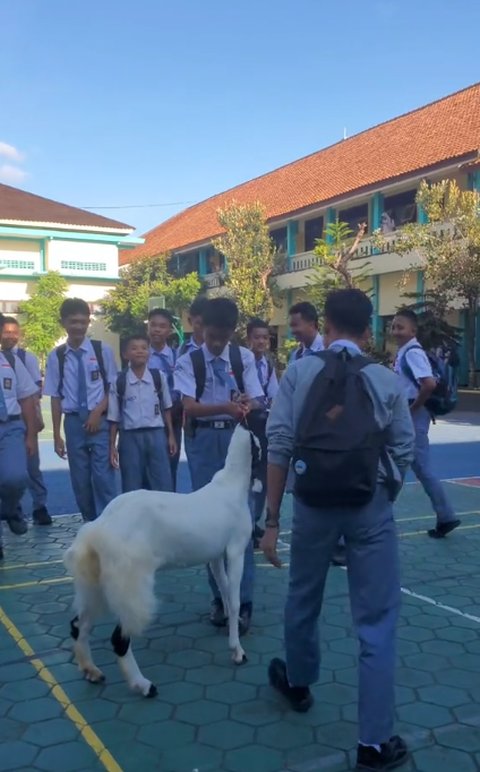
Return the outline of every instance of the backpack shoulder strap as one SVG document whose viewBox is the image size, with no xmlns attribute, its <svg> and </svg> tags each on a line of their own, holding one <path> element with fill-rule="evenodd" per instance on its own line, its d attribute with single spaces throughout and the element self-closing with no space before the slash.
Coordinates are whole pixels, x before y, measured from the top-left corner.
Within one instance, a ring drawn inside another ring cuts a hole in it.
<svg viewBox="0 0 480 772">
<path fill-rule="evenodd" d="M 303 354 L 303 347 L 301 346 L 299 346 L 296 351 L 295 354 L 295 360 L 298 360 L 302 358 Z"/>
<path fill-rule="evenodd" d="M 55 349 L 58 362 L 59 370 L 58 393 L 61 399 L 63 399 L 63 387 L 64 377 L 65 361 L 67 346 L 65 343 L 60 345 Z"/>
<path fill-rule="evenodd" d="M 206 375 L 206 364 L 204 355 L 202 349 L 197 349 L 190 352 L 192 363 L 196 387 L 196 394 L 195 398 L 198 403 L 205 389 Z"/>
<path fill-rule="evenodd" d="M 99 368 L 103 383 L 105 393 L 107 393 L 109 385 L 107 379 L 103 355 L 102 342 L 99 340 L 91 339 L 90 341 L 94 350 L 94 352 L 98 362 Z"/>
<path fill-rule="evenodd" d="M 426 353 L 422 346 L 418 344 L 414 344 L 416 345 L 411 346 L 405 351 L 400 360 L 400 368 L 403 374 L 409 379 L 411 383 L 417 387 L 419 386 L 418 382 L 414 375 L 412 370 L 408 362 L 408 353 L 413 350 L 420 350 Z"/>
<path fill-rule="evenodd" d="M 231 367 L 240 393 L 245 393 L 245 390 L 243 376 L 243 364 L 241 356 L 241 351 L 238 345 L 231 343 L 229 349 L 229 355 Z"/>
<path fill-rule="evenodd" d="M 124 369 L 119 372 L 117 376 L 116 385 L 116 389 L 117 393 L 120 412 L 122 411 L 124 396 L 125 398 L 126 384 L 126 379 L 127 371 Z"/>
<path fill-rule="evenodd" d="M 15 371 L 15 356 L 10 352 L 12 351 L 2 351 L 2 353 L 12 369 L 13 370 Z"/>
<path fill-rule="evenodd" d="M 150 368 L 150 372 L 154 383 L 155 390 L 157 394 L 160 405 L 162 405 L 162 392 L 163 394 L 162 386 L 162 382 L 160 370 L 157 368 Z"/>
<path fill-rule="evenodd" d="M 16 353 L 21 362 L 25 365 L 26 361 L 26 350 L 22 348 L 18 348 Z"/>
</svg>

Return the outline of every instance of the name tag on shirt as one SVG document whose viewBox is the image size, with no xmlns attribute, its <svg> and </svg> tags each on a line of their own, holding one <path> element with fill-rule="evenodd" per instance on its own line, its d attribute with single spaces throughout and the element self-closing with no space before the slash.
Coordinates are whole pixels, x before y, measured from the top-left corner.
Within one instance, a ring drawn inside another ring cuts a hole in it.
<svg viewBox="0 0 480 772">
<path fill-rule="evenodd" d="M 160 414 L 160 406 L 157 401 L 157 404 L 156 402 L 154 412 L 155 416 L 161 415 Z"/>
<path fill-rule="evenodd" d="M 12 378 L 10 378 L 4 377 L 3 382 L 3 388 L 6 390 L 12 390 L 13 381 Z"/>
<path fill-rule="evenodd" d="M 91 381 L 94 382 L 99 380 L 100 375 L 100 371 L 98 369 L 96 370 L 92 370 L 91 373 Z"/>
</svg>

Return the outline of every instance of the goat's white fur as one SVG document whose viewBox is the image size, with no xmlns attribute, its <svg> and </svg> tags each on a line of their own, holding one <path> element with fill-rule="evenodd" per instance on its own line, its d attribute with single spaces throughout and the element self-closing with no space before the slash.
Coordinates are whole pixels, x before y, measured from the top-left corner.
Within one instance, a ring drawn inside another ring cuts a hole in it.
<svg viewBox="0 0 480 772">
<path fill-rule="evenodd" d="M 94 664 L 89 645 L 89 634 L 96 619 L 108 609 L 118 618 L 123 638 L 142 634 L 155 614 L 154 576 L 157 570 L 200 565 L 209 563 L 218 584 L 229 621 L 229 644 L 234 662 L 241 663 L 246 658 L 239 639 L 240 584 L 243 570 L 244 553 L 252 532 L 252 524 L 248 504 L 252 467 L 251 433 L 239 425 L 233 434 L 224 468 L 215 475 L 210 483 L 198 491 L 188 494 L 166 493 L 141 490 L 121 495 L 111 502 L 98 519 L 82 526 L 64 557 L 65 565 L 74 577 L 75 594 L 74 605 L 78 618 L 78 637 L 74 644 L 76 660 L 87 679 L 96 682 L 103 680 L 103 674 Z M 131 688 L 149 696 L 156 690 L 141 673 L 129 645 L 127 652 L 118 658 L 121 669 Z M 227 571 L 224 566 L 225 555 L 227 559 Z M 259 441 L 254 437 L 259 453 Z"/>
</svg>

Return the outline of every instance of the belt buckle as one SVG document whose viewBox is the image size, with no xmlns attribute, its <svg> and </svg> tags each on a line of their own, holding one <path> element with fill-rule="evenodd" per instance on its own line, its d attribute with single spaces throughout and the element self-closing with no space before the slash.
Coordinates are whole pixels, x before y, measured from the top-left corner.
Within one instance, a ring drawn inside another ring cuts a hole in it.
<svg viewBox="0 0 480 772">
<path fill-rule="evenodd" d="M 224 429 L 225 427 L 225 421 L 221 420 L 217 420 L 213 422 L 213 425 L 214 429 Z"/>
</svg>

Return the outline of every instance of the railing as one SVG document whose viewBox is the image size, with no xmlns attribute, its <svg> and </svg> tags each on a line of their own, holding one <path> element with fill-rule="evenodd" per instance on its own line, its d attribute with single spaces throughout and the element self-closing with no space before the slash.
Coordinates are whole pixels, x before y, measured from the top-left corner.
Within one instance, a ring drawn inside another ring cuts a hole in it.
<svg viewBox="0 0 480 772">
<path fill-rule="evenodd" d="M 202 277 L 203 281 L 208 289 L 212 289 L 220 287 L 224 282 L 224 273 L 220 271 L 206 274 Z"/>
</svg>

